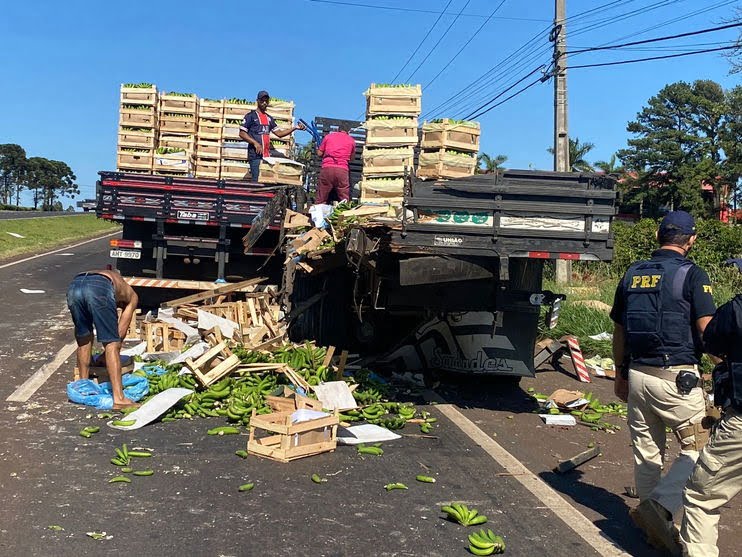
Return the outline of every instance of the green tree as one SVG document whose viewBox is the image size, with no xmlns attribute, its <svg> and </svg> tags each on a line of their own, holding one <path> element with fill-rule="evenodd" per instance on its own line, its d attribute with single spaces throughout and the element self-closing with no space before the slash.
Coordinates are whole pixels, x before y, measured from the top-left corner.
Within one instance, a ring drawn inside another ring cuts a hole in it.
<svg viewBox="0 0 742 557">
<path fill-rule="evenodd" d="M 742 30 L 738 36 L 733 48 L 725 54 L 731 65 L 729 74 L 734 74 L 742 72 Z M 727 23 L 735 23 L 742 22 L 742 7 L 737 7 L 734 16 L 725 22 Z"/>
<path fill-rule="evenodd" d="M 737 86 L 726 93 L 727 112 L 725 119 L 725 125 L 721 132 L 721 145 L 726 158 L 722 161 L 722 174 L 727 183 L 731 185 L 731 193 L 736 207 L 742 206 L 740 177 L 742 177 L 742 86 Z"/>
<path fill-rule="evenodd" d="M 595 145 L 591 142 L 580 142 L 579 138 L 575 137 L 576 138 L 569 138 L 569 158 L 570 168 L 576 172 L 590 172 L 594 171 L 593 166 L 588 162 L 586 158 L 589 152 L 594 149 Z M 553 155 L 555 150 L 551 147 L 546 150 Z"/>
<path fill-rule="evenodd" d="M 726 123 L 727 102 L 721 85 L 709 80 L 698 80 L 692 84 L 679 82 L 667 85 L 656 95 L 649 99 L 648 103 L 627 126 L 627 130 L 635 136 L 628 140 L 628 147 L 619 151 L 618 156 L 629 170 L 637 174 L 635 196 L 641 200 L 650 215 L 656 215 L 664 208 L 677 209 L 682 208 L 698 216 L 709 215 L 711 207 L 704 203 L 701 193 L 701 183 L 709 183 L 714 187 L 718 203 L 720 197 L 721 165 L 725 158 L 721 139 Z"/>
<path fill-rule="evenodd" d="M 622 176 L 624 172 L 624 168 L 621 164 L 616 154 L 613 154 L 609 160 L 610 161 L 598 161 L 594 163 L 594 167 L 602 171 L 607 175 L 612 176 L 618 178 Z"/>
<path fill-rule="evenodd" d="M 16 200 L 16 207 L 19 203 L 20 192 L 23 188 L 23 183 L 27 162 L 25 150 L 20 146 L 16 144 L 0 144 L 0 177 L 2 190 L 1 191 L 2 202 L 7 205 L 11 203 L 14 196 Z"/>
<path fill-rule="evenodd" d="M 496 172 L 508 159 L 508 157 L 504 155 L 497 155 L 493 157 L 483 152 L 477 156 L 477 168 L 476 170 L 478 174 L 488 174 Z"/>
<path fill-rule="evenodd" d="M 25 178 L 25 186 L 34 192 L 34 208 L 38 209 L 40 203 L 42 210 L 53 210 L 55 206 L 59 206 L 59 197 L 71 197 L 80 193 L 76 183 L 76 177 L 68 165 L 64 162 L 51 160 L 41 157 L 33 157 L 28 160 Z"/>
</svg>

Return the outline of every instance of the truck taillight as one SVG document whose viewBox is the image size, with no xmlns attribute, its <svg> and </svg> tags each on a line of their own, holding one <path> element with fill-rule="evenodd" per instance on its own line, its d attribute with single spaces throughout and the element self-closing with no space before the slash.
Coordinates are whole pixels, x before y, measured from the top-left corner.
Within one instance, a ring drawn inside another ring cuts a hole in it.
<svg viewBox="0 0 742 557">
<path fill-rule="evenodd" d="M 110 246 L 114 248 L 132 248 L 141 249 L 142 245 L 141 241 L 136 241 L 120 239 L 111 239 L 110 242 Z"/>
</svg>

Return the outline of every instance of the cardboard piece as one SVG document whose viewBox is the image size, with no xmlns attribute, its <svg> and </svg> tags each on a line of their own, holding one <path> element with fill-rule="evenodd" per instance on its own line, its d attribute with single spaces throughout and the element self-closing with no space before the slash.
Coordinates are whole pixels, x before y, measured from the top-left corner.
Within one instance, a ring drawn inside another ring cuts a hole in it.
<svg viewBox="0 0 742 557">
<path fill-rule="evenodd" d="M 574 416 L 570 415 L 558 414 L 554 415 L 550 414 L 539 414 L 539 415 L 547 425 L 566 426 L 576 426 L 576 420 Z"/>
<path fill-rule="evenodd" d="M 297 254 L 301 254 L 315 250 L 322 244 L 325 239 L 330 238 L 329 234 L 323 230 L 314 228 L 290 242 L 290 250 Z"/>
<path fill-rule="evenodd" d="M 291 229 L 312 226 L 310 219 L 306 216 L 300 213 L 293 211 L 289 209 L 286 209 L 284 221 L 283 226 L 287 229 Z"/>
<path fill-rule="evenodd" d="M 589 402 L 584 396 L 583 392 L 575 390 L 557 389 L 548 398 L 548 400 L 558 407 L 564 409 L 577 410 L 585 408 Z"/>
<path fill-rule="evenodd" d="M 341 428 L 337 438 L 338 443 L 349 445 L 355 445 L 363 443 L 373 443 L 393 440 L 401 438 L 401 436 L 383 427 L 372 424 L 363 424 L 361 425 L 353 426 L 346 428 Z"/>
<path fill-rule="evenodd" d="M 324 408 L 332 410 L 337 409 L 341 411 L 357 408 L 357 404 L 346 382 L 344 381 L 331 381 L 319 384 L 314 387 L 314 391 L 319 401 L 321 401 Z"/>
<path fill-rule="evenodd" d="M 112 428 L 124 430 L 131 430 L 140 428 L 150 423 L 167 411 L 185 396 L 194 392 L 193 390 L 182 388 L 170 388 L 155 395 L 139 408 L 124 417 L 118 419 L 123 421 L 134 420 L 135 423 L 129 426 L 112 425 L 113 420 L 108 421 L 107 425 Z"/>
</svg>

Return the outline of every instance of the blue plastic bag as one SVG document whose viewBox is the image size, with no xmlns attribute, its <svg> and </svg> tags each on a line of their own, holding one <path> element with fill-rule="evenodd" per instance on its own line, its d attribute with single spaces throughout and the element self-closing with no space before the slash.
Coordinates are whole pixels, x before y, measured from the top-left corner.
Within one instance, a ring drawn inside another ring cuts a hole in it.
<svg viewBox="0 0 742 557">
<path fill-rule="evenodd" d="M 97 384 L 93 381 L 89 379 L 81 379 L 67 384 L 67 394 L 70 401 L 76 403 L 95 407 L 100 410 L 111 410 L 113 407 L 113 399 L 111 383 L 107 382 Z M 122 376 L 122 381 L 124 389 L 124 395 L 129 399 L 133 401 L 138 401 L 148 394 L 149 390 L 147 378 L 134 375 L 129 373 Z"/>
</svg>

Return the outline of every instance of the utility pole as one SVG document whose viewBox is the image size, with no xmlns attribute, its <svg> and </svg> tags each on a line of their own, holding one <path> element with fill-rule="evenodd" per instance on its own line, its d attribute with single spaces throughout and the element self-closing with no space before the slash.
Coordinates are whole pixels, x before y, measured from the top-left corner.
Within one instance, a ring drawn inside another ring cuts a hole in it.
<svg viewBox="0 0 742 557">
<path fill-rule="evenodd" d="M 566 0 L 555 0 L 555 10 L 554 25 L 550 39 L 554 42 L 553 62 L 554 92 L 554 171 L 565 172 L 570 171 L 568 125 L 566 58 Z M 568 282 L 571 274 L 571 261 L 565 260 L 556 260 L 556 282 L 563 284 Z"/>
</svg>

